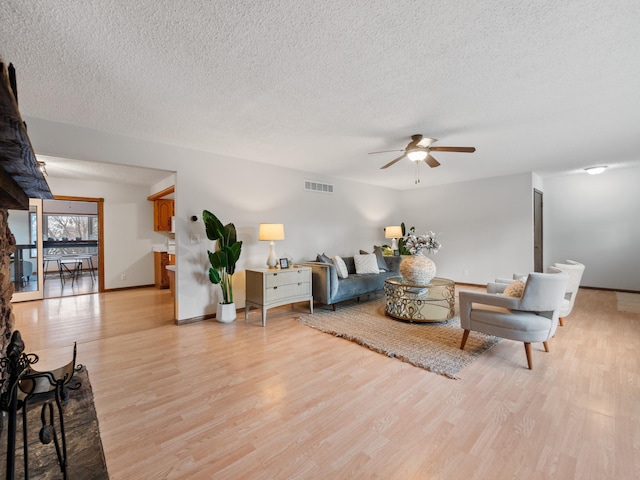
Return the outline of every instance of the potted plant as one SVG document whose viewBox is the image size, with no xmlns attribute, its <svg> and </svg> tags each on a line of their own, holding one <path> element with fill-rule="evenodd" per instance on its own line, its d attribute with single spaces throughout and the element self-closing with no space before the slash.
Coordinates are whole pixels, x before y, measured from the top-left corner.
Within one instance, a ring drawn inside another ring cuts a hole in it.
<svg viewBox="0 0 640 480">
<path fill-rule="evenodd" d="M 204 209 L 202 216 L 208 239 L 216 242 L 216 250 L 212 252 L 208 250 L 208 256 L 210 265 L 209 272 L 209 279 L 212 284 L 220 284 L 222 292 L 222 301 L 217 304 L 216 319 L 221 322 L 228 323 L 236 319 L 236 311 L 233 298 L 232 277 L 235 272 L 236 264 L 241 254 L 242 241 L 238 241 L 235 227 L 233 223 L 223 225 L 215 215 Z"/>
<path fill-rule="evenodd" d="M 408 235 L 413 235 L 415 232 L 415 227 L 412 226 L 407 232 L 404 222 L 401 223 L 402 238 L 398 239 L 398 247 L 401 256 L 408 256 L 412 254 L 406 246 L 407 238 Z"/>
</svg>

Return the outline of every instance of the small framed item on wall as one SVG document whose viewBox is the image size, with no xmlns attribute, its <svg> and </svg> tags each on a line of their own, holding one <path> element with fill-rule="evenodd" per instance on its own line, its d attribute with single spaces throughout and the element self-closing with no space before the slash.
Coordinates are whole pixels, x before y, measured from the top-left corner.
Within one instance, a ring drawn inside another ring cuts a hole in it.
<svg viewBox="0 0 640 480">
<path fill-rule="evenodd" d="M 283 269 L 289 268 L 289 262 L 287 258 L 280 258 L 279 261 L 280 268 Z"/>
</svg>

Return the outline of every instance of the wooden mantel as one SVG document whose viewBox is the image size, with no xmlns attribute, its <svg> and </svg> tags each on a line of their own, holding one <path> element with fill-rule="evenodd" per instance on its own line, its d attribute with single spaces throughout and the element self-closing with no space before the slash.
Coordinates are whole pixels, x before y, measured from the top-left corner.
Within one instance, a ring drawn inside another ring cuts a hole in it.
<svg viewBox="0 0 640 480">
<path fill-rule="evenodd" d="M 53 198 L 49 187 L 39 167 L 31 144 L 27 134 L 25 125 L 18 110 L 15 74 L 12 66 L 7 67 L 0 59 L 0 208 L 28 210 L 29 206 L 29 198 L 36 198 L 49 199 Z"/>
</svg>

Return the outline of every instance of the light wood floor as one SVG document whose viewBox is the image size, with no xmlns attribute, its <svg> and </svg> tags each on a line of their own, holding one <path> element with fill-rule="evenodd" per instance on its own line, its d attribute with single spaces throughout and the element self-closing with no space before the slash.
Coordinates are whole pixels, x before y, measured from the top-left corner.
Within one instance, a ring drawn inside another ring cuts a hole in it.
<svg viewBox="0 0 640 480">
<path fill-rule="evenodd" d="M 99 292 L 97 270 L 93 279 L 89 271 L 83 271 L 81 276 L 77 280 L 73 281 L 65 276 L 65 281 L 62 282 L 57 272 L 48 272 L 43 283 L 43 297 L 47 298 L 78 295 Z M 31 280 L 24 285 L 21 285 L 19 291 L 26 292 L 30 292 L 38 289 L 37 279 L 31 276 Z"/>
<path fill-rule="evenodd" d="M 149 288 L 15 304 L 16 328 L 22 331 L 27 347 L 53 366 L 69 356 L 73 341 L 78 340 L 78 361 L 88 366 L 109 472 L 112 479 L 505 479 L 640 479 L 640 314 L 617 312 L 615 292 L 580 290 L 574 311 L 550 343 L 550 354 L 535 344 L 533 354 L 534 370 L 527 370 L 523 344 L 504 340 L 460 373 L 461 380 L 448 379 L 299 324 L 293 318 L 306 312 L 302 303 L 293 313 L 287 306 L 269 311 L 266 328 L 260 327 L 260 312 L 252 309 L 248 323 L 241 312 L 236 322 L 226 325 L 209 321 L 174 327 L 170 293 Z"/>
</svg>

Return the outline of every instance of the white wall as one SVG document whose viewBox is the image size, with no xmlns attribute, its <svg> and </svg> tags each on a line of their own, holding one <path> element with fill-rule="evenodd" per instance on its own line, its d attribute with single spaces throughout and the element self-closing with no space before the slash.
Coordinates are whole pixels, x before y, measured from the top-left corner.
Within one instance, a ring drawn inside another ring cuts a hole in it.
<svg viewBox="0 0 640 480">
<path fill-rule="evenodd" d="M 544 210 L 545 264 L 570 259 L 579 261 L 586 266 L 582 281 L 583 286 L 640 291 L 640 168 L 609 169 L 600 175 L 581 174 L 544 179 Z"/>
<path fill-rule="evenodd" d="M 163 235 L 153 231 L 153 203 L 147 200 L 149 193 L 147 187 L 101 182 L 92 182 L 59 178 L 48 176 L 47 180 L 54 195 L 62 195 L 104 198 L 104 268 L 105 288 L 107 289 L 154 284 L 154 266 L 151 245 L 155 243 L 162 243 L 166 240 Z M 124 281 L 120 278 L 123 274 L 127 277 Z"/>
<path fill-rule="evenodd" d="M 315 259 L 316 253 L 351 255 L 363 248 L 371 249 L 374 243 L 380 243 L 383 239 L 382 228 L 397 202 L 397 193 L 386 189 L 333 179 L 335 194 L 310 193 L 303 189 L 304 181 L 310 175 L 302 172 L 226 157 L 211 156 L 204 160 L 191 158 L 188 168 L 179 168 L 177 173 L 176 202 L 177 231 L 176 236 L 177 259 L 178 305 L 179 319 L 214 313 L 217 289 L 211 288 L 206 277 L 207 249 L 213 249 L 213 244 L 206 237 L 203 222 L 192 222 L 188 219 L 195 212 L 201 220 L 202 209 L 210 210 L 224 223 L 233 222 L 243 243 L 243 250 L 238 266 L 240 273 L 234 277 L 234 300 L 238 306 L 244 306 L 244 268 L 264 267 L 269 249 L 268 243 L 257 241 L 259 223 L 284 223 L 286 240 L 276 242 L 276 251 L 281 255 L 287 253 L 296 261 Z M 199 235 L 200 243 L 191 243 L 192 234 Z"/>
<path fill-rule="evenodd" d="M 395 224 L 404 221 L 407 228 L 415 225 L 417 233 L 425 233 L 430 230 L 440 234 L 439 239 L 443 246 L 438 253 L 430 256 L 437 266 L 437 274 L 464 283 L 484 284 L 498 277 L 510 277 L 513 271 L 531 271 L 533 267 L 533 182 L 531 174 L 521 174 L 407 191 L 401 195 L 401 213 Z"/>
<path fill-rule="evenodd" d="M 177 318 L 181 320 L 214 313 L 219 288 L 211 286 L 206 276 L 207 264 L 206 250 L 214 247 L 206 238 L 201 218 L 202 209 L 208 209 L 218 216 L 223 223 L 234 222 L 238 231 L 239 239 L 243 241 L 243 251 L 238 267 L 240 271 L 234 278 L 236 304 L 244 307 L 244 268 L 263 266 L 268 254 L 268 243 L 256 241 L 259 223 L 284 223 L 286 240 L 277 243 L 276 252 L 290 254 L 295 261 L 313 259 L 317 253 L 350 255 L 384 241 L 383 227 L 389 225 L 398 201 L 399 192 L 349 181 L 322 177 L 299 171 L 275 167 L 265 164 L 128 138 L 32 118 L 28 120 L 30 138 L 37 153 L 41 154 L 170 170 L 176 172 L 176 248 Z M 138 225 L 141 214 L 152 222 L 152 206 L 144 204 L 148 212 L 140 214 L 140 206 L 125 194 L 131 189 L 127 186 L 122 193 L 132 204 L 119 209 L 115 220 L 122 229 Z M 305 179 L 333 183 L 335 194 L 307 193 L 303 188 Z M 99 196 L 94 188 L 87 186 L 74 193 L 58 191 L 58 185 L 51 184 L 54 194 Z M 140 252 L 153 242 L 145 231 L 140 247 Z M 191 243 L 192 234 L 199 235 L 200 242 Z M 188 219 L 195 213 L 200 221 L 193 223 Z M 119 278 L 120 269 L 112 269 L 115 280 Z M 125 221 L 126 215 L 134 216 L 135 220 Z"/>
<path fill-rule="evenodd" d="M 153 195 L 169 188 L 170 187 L 175 186 L 176 178 L 175 174 L 171 174 L 164 179 L 157 183 L 152 186 L 149 190 L 149 195 Z M 162 198 L 174 198 L 173 194 L 169 194 L 169 195 Z"/>
<path fill-rule="evenodd" d="M 14 235 L 15 243 L 19 245 L 21 244 L 26 245 L 31 244 L 30 233 L 30 227 L 29 210 L 9 210 L 8 224 L 12 234 Z"/>
<path fill-rule="evenodd" d="M 630 246 L 640 238 L 635 220 L 638 216 L 638 170 L 628 173 L 607 172 L 597 187 L 586 188 L 587 176 L 542 180 L 537 175 L 529 173 L 402 192 L 239 159 L 145 141 L 29 118 L 30 136 L 36 152 L 42 154 L 176 171 L 176 244 L 177 318 L 181 320 L 214 313 L 219 289 L 208 284 L 206 250 L 214 246 L 206 239 L 201 219 L 202 209 L 209 209 L 224 223 L 233 222 L 244 245 L 235 284 L 235 299 L 239 308 L 244 305 L 244 269 L 263 266 L 268 253 L 268 244 L 256 241 L 259 222 L 285 224 L 286 240 L 276 243 L 277 252 L 290 254 L 295 261 L 311 259 L 318 253 L 348 255 L 384 242 L 383 227 L 403 222 L 422 231 L 428 229 L 442 233 L 443 249 L 433 257 L 438 267 L 438 274 L 462 282 L 482 284 L 515 271 L 533 270 L 533 187 L 544 190 L 545 264 L 567 257 L 589 261 L 583 285 L 640 290 L 634 271 L 638 271 L 637 256 Z M 144 234 L 133 240 L 142 257 L 154 241 L 151 233 L 152 205 L 145 200 L 150 192 L 146 190 L 142 204 L 114 206 L 113 222 L 122 229 L 145 224 Z M 334 184 L 336 193 L 331 195 L 303 191 L 304 179 Z M 78 184 L 78 192 L 53 192 L 59 194 L 98 196 L 90 186 Z M 117 283 L 126 261 L 122 261 L 109 277 Z M 594 227 L 601 230 L 596 236 L 602 243 L 591 243 Z M 128 199 L 129 187 L 122 189 L 122 198 Z M 603 266 L 598 266 L 597 255 L 604 255 Z M 190 222 L 189 216 L 198 215 L 198 222 Z M 192 233 L 200 240 L 192 243 Z"/>
</svg>

